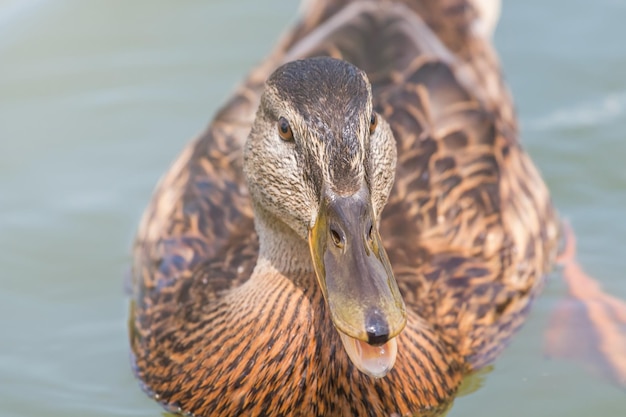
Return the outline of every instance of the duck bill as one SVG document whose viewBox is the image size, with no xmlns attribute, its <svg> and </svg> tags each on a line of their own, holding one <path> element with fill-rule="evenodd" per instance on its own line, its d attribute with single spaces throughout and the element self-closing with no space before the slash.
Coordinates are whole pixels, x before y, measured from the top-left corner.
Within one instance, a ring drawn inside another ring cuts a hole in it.
<svg viewBox="0 0 626 417">
<path fill-rule="evenodd" d="M 394 365 L 397 349 L 396 337 L 406 325 L 406 310 L 378 231 L 368 190 L 363 187 L 359 192 L 348 196 L 340 196 L 327 191 L 323 197 L 315 224 L 309 231 L 309 244 L 318 281 L 327 304 L 331 319 L 339 333 L 347 353 L 354 365 L 363 372 L 374 377 L 383 377 Z"/>
</svg>

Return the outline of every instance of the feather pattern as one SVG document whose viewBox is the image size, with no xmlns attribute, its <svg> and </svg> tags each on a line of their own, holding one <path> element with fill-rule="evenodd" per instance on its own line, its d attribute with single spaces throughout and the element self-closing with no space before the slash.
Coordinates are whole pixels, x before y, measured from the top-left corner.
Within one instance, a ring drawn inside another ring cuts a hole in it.
<svg viewBox="0 0 626 417">
<path fill-rule="evenodd" d="M 537 170 L 520 145 L 513 105 L 488 38 L 472 30 L 482 10 L 469 0 L 387 1 L 383 2 L 330 0 L 306 3 L 301 19 L 286 33 L 272 54 L 252 71 L 204 132 L 187 146 L 158 185 L 141 222 L 135 244 L 130 329 L 134 369 L 146 391 L 171 411 L 199 416 L 232 415 L 271 416 L 373 416 L 414 413 L 437 415 L 449 406 L 464 375 L 492 361 L 523 322 L 547 272 L 555 260 L 559 224 L 547 190 Z M 395 368 L 383 379 L 372 379 L 353 368 L 341 345 L 311 271 L 268 264 L 258 257 L 259 244 L 249 192 L 244 180 L 242 150 L 251 128 L 265 82 L 275 68 L 285 62 L 319 54 L 347 60 L 366 72 L 371 84 L 374 109 L 389 123 L 397 142 L 396 180 L 380 219 L 381 235 L 408 311 L 408 325 L 399 337 L 399 352 Z"/>
</svg>

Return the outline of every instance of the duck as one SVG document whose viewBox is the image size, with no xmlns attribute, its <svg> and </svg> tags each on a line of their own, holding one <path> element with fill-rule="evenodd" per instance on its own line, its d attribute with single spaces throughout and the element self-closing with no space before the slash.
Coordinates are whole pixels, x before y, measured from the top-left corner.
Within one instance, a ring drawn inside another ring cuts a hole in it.
<svg viewBox="0 0 626 417">
<path fill-rule="evenodd" d="M 523 323 L 557 257 L 561 225 L 543 178 L 520 143 L 513 101 L 491 42 L 500 3 L 475 0 L 429 0 L 357 1 L 327 0 L 305 3 L 298 21 L 287 31 L 267 58 L 252 70 L 202 134 L 188 144 L 158 184 L 139 225 L 133 253 L 129 332 L 133 370 L 144 391 L 169 411 L 192 416 L 439 416 L 449 408 L 465 377 L 493 362 Z"/>
</svg>

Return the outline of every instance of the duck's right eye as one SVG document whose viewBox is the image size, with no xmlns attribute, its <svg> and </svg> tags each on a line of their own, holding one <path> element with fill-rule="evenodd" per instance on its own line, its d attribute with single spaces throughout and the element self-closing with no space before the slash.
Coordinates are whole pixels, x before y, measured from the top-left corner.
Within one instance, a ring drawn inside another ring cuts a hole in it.
<svg viewBox="0 0 626 417">
<path fill-rule="evenodd" d="M 284 117 L 280 117 L 277 124 L 279 136 L 285 141 L 292 141 L 293 139 L 293 133 L 289 123 Z"/>
<path fill-rule="evenodd" d="M 377 126 L 378 122 L 377 114 L 374 111 L 371 116 L 370 122 L 370 126 L 369 128 L 370 134 L 373 134 Z"/>
</svg>

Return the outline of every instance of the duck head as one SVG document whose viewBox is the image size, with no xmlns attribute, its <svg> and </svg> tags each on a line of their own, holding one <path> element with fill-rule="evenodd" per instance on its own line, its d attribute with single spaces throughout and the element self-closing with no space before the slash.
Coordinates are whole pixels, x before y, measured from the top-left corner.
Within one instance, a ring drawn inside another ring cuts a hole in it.
<svg viewBox="0 0 626 417">
<path fill-rule="evenodd" d="M 312 263 L 332 321 L 352 362 L 362 372 L 375 377 L 382 377 L 393 367 L 397 350 L 396 337 L 406 325 L 406 310 L 378 231 L 378 220 L 393 184 L 396 160 L 396 145 L 390 126 L 373 110 L 371 86 L 364 72 L 347 62 L 325 57 L 290 62 L 277 69 L 268 79 L 252 129 L 244 149 L 244 170 L 255 209 L 261 207 L 290 228 L 309 245 Z"/>
</svg>

